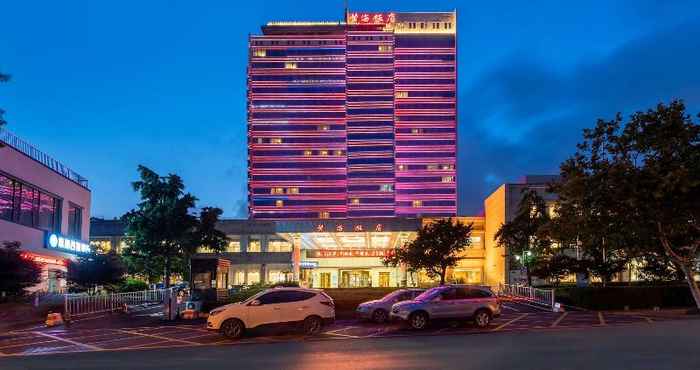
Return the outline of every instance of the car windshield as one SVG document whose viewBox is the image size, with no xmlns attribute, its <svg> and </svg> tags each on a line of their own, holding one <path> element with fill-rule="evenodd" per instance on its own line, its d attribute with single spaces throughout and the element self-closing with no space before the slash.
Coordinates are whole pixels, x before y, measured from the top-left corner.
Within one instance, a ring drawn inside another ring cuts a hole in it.
<svg viewBox="0 0 700 370">
<path fill-rule="evenodd" d="M 446 287 L 437 287 L 428 290 L 422 293 L 415 298 L 415 300 L 424 301 L 428 301 L 433 299 L 441 293 L 445 288 Z"/>
</svg>

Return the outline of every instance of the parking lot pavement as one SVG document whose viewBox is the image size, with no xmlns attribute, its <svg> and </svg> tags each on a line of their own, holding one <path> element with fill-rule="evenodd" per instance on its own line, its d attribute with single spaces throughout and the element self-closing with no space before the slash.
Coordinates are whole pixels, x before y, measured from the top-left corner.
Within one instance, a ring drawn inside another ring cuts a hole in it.
<svg viewBox="0 0 700 370">
<path fill-rule="evenodd" d="M 687 318 L 681 315 L 647 314 L 643 315 L 623 312 L 611 313 L 592 311 L 553 313 L 537 307 L 513 301 L 504 303 L 502 316 L 493 319 L 491 326 L 485 329 L 478 329 L 470 323 L 457 322 L 437 324 L 424 331 L 414 331 L 399 323 L 393 323 L 382 325 L 356 320 L 340 320 L 328 327 L 318 336 L 308 337 L 295 333 L 288 333 L 280 335 L 251 335 L 237 341 L 230 341 L 222 337 L 219 333 L 206 330 L 202 323 L 183 324 L 115 327 L 111 325 L 100 328 L 72 326 L 65 328 L 23 331 L 0 334 L 0 357 L 95 351 L 140 350 L 162 348 L 283 342 L 356 339 L 380 337 L 399 337 L 433 335 L 456 335 L 483 334 L 514 331 L 556 330 L 577 328 L 582 329 L 594 327 L 634 324 L 655 324 L 653 322 Z"/>
</svg>

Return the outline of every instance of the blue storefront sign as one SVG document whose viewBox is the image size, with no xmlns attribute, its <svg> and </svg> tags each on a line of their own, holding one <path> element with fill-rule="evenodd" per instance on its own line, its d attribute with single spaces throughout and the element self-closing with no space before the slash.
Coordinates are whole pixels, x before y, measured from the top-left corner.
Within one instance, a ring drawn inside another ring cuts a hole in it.
<svg viewBox="0 0 700 370">
<path fill-rule="evenodd" d="M 52 249 L 64 252 L 75 254 L 82 254 L 89 253 L 91 249 L 90 248 L 89 244 L 78 240 L 66 237 L 53 233 L 47 234 L 45 247 L 48 249 Z"/>
</svg>

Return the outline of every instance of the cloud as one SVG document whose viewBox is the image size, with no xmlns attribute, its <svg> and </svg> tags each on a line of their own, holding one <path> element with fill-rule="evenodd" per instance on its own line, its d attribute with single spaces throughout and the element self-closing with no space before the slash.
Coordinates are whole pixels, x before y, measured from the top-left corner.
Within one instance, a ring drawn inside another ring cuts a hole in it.
<svg viewBox="0 0 700 370">
<path fill-rule="evenodd" d="M 471 85 L 460 90 L 460 148 L 459 157 L 461 214 L 476 214 L 482 209 L 483 200 L 497 185 L 494 181 L 513 181 L 525 174 L 533 173 L 556 172 L 560 162 L 573 153 L 583 128 L 592 126 L 597 118 L 611 118 L 618 111 L 627 114 L 652 107 L 659 102 L 679 98 L 684 99 L 691 113 L 700 112 L 700 75 L 697 64 L 700 59 L 700 22 L 696 21 L 630 42 L 601 60 L 588 61 L 567 72 L 556 71 L 547 61 L 533 60 L 523 53 L 512 54 L 479 78 Z"/>
</svg>

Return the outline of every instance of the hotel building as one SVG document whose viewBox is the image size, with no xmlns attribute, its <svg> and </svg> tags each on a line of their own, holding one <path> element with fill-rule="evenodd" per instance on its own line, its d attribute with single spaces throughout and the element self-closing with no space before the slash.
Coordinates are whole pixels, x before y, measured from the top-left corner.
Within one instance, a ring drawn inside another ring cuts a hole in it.
<svg viewBox="0 0 700 370">
<path fill-rule="evenodd" d="M 454 217 L 457 211 L 456 158 L 457 145 L 456 46 L 456 12 L 394 13 L 347 12 L 345 22 L 271 22 L 263 26 L 261 35 L 251 35 L 249 41 L 248 87 L 248 164 L 249 214 L 251 219 L 280 220 L 380 218 Z"/>
<path fill-rule="evenodd" d="M 29 290 L 33 291 L 62 292 L 66 285 L 65 277 L 67 261 L 77 255 L 88 251 L 90 208 L 91 194 L 87 180 L 69 168 L 5 129 L 0 129 L 0 212 L 0 242 L 21 242 L 22 257 L 34 260 L 42 266 L 42 282 Z"/>
</svg>

